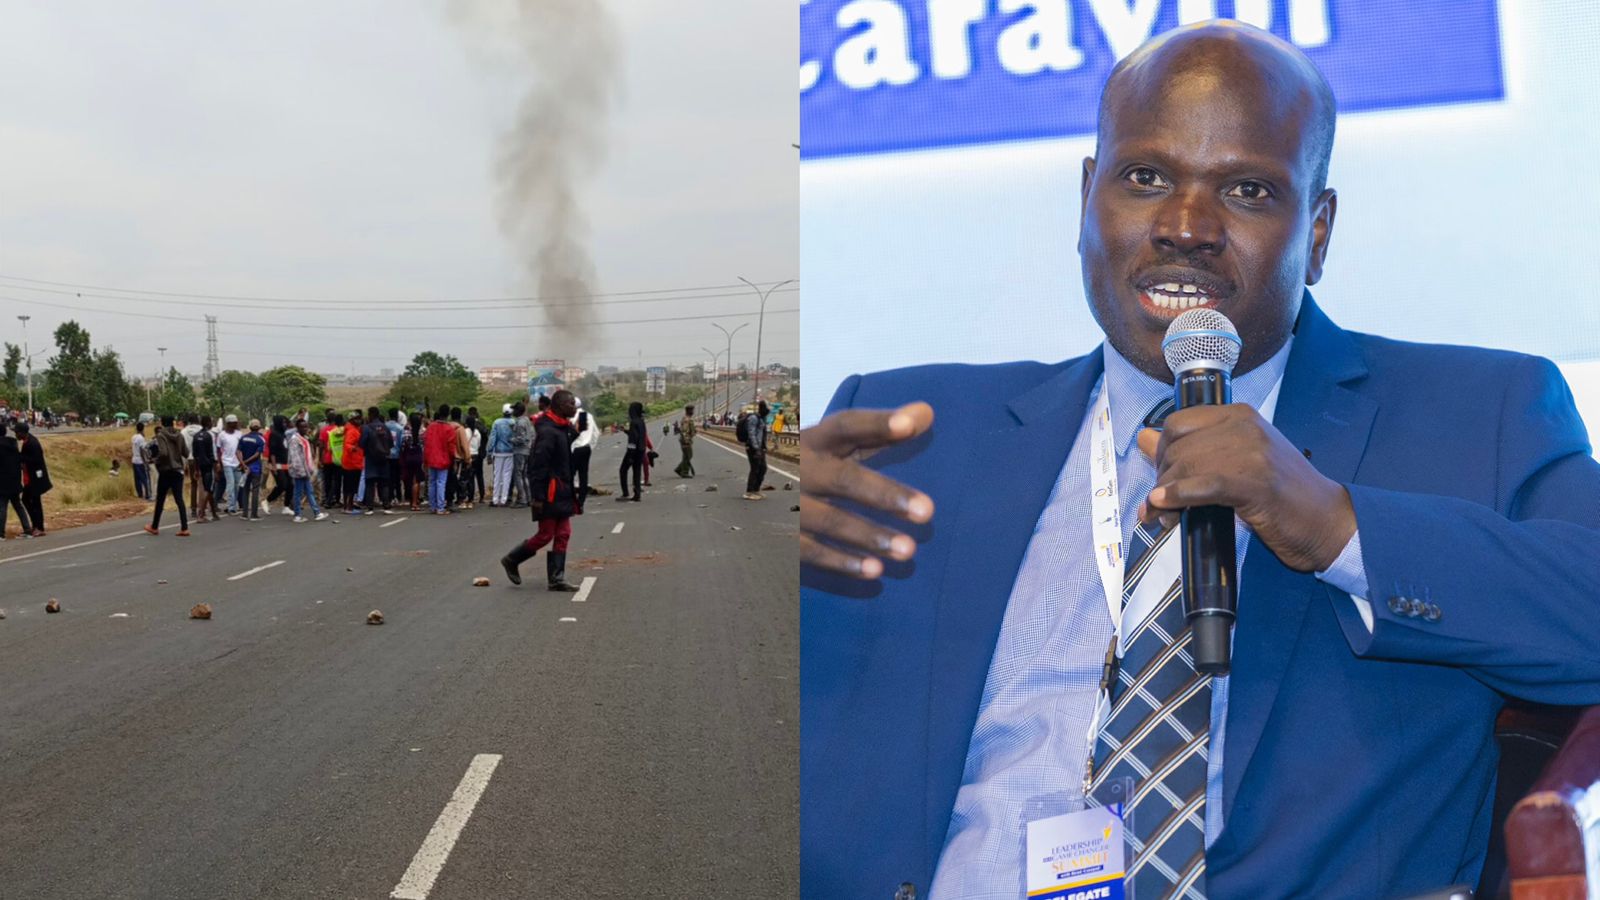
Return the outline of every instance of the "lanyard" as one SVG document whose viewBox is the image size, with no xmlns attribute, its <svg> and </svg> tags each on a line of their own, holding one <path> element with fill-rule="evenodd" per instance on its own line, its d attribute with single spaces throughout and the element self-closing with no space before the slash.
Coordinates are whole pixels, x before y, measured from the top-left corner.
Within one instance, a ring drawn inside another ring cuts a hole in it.
<svg viewBox="0 0 1600 900">
<path fill-rule="evenodd" d="M 1095 547 L 1095 557 L 1112 627 L 1112 633 L 1102 671 L 1102 676 L 1086 739 L 1086 756 L 1083 791 L 1088 796 L 1093 778 L 1096 745 L 1110 707 L 1110 695 L 1117 677 L 1118 640 L 1122 627 L 1124 568 L 1121 517 L 1116 464 L 1116 447 L 1110 421 L 1109 386 L 1102 381 L 1091 422 L 1088 482 L 1091 496 L 1092 534 Z"/>
</svg>

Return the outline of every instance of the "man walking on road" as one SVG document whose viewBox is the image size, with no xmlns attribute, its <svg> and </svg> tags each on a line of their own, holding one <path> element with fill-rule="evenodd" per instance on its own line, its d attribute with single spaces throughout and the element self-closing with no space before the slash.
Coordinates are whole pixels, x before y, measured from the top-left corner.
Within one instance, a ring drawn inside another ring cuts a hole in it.
<svg viewBox="0 0 1600 900">
<path fill-rule="evenodd" d="M 365 457 L 365 470 L 364 505 L 368 514 L 376 514 L 378 501 L 382 503 L 382 513 L 390 516 L 390 488 L 387 476 L 390 452 L 393 448 L 393 438 L 382 418 L 378 406 L 368 408 L 368 420 L 362 431 L 360 443 Z"/>
<path fill-rule="evenodd" d="M 293 486 L 292 506 L 294 523 L 303 523 L 307 521 L 302 514 L 302 501 L 308 502 L 316 521 L 326 520 L 327 514 L 318 506 L 314 481 L 318 466 L 316 452 L 309 439 L 310 423 L 302 417 L 296 423 L 296 430 L 289 434 L 289 472 Z"/>
<path fill-rule="evenodd" d="M 515 584 L 522 584 L 518 567 L 547 545 L 547 586 L 550 591 L 574 592 L 579 589 L 564 580 L 565 561 L 571 534 L 571 518 L 576 510 L 571 457 L 571 445 L 575 437 L 571 419 L 576 415 L 576 401 L 571 391 L 559 390 L 552 397 L 550 409 L 538 419 L 537 434 L 529 462 L 530 504 L 538 529 L 534 536 L 516 545 L 501 561 L 509 579 Z"/>
<path fill-rule="evenodd" d="M 242 518 L 260 520 L 261 483 L 264 467 L 264 457 L 266 450 L 266 441 L 261 432 L 261 422 L 252 418 L 249 423 L 249 433 L 239 439 L 237 450 L 240 472 L 244 479 L 242 507 Z"/>
<path fill-rule="evenodd" d="M 341 450 L 342 486 L 345 514 L 354 516 L 363 514 L 357 507 L 360 497 L 359 493 L 364 472 L 365 454 L 361 447 L 362 419 L 359 409 L 350 413 L 343 431 Z"/>
<path fill-rule="evenodd" d="M 400 455 L 405 429 L 400 419 L 401 411 L 399 407 L 392 407 L 389 411 L 389 418 L 384 424 L 390 434 L 391 443 L 386 477 L 389 495 L 384 502 L 384 509 L 388 510 L 396 503 L 400 502 L 402 489 Z"/>
<path fill-rule="evenodd" d="M 194 473 L 193 477 L 199 488 L 194 507 L 197 522 L 208 522 L 208 510 L 210 521 L 220 517 L 214 491 L 218 462 L 216 455 L 216 436 L 212 431 L 213 421 L 210 415 L 201 416 L 199 429 L 195 432 L 191 446 L 191 466 Z"/>
<path fill-rule="evenodd" d="M 423 434 L 424 463 L 428 473 L 428 495 L 431 511 L 436 515 L 449 515 L 448 500 L 446 493 L 450 468 L 454 463 L 457 441 L 448 421 L 449 407 L 441 405 L 434 420 L 429 423 Z"/>
<path fill-rule="evenodd" d="M 589 467 L 594 447 L 599 439 L 599 427 L 591 414 L 582 408 L 581 403 L 575 400 L 579 409 L 574 420 L 577 436 L 572 446 L 572 455 L 575 484 L 577 489 L 576 498 L 577 513 L 581 515 L 589 492 Z"/>
<path fill-rule="evenodd" d="M 182 433 L 174 427 L 174 418 L 170 415 L 164 415 L 155 438 L 155 466 L 158 473 L 152 522 L 143 529 L 153 535 L 159 535 L 159 525 L 166 498 L 169 494 L 173 497 L 180 516 L 180 530 L 176 535 L 183 537 L 189 536 L 187 511 L 183 497 L 183 475 L 189 455 Z"/>
<path fill-rule="evenodd" d="M 629 407 L 629 419 L 627 429 L 627 448 L 619 470 L 619 477 L 621 481 L 621 492 L 618 498 L 618 502 L 630 500 L 637 501 L 642 500 L 642 490 L 641 485 L 643 464 L 647 451 L 647 427 L 644 419 L 643 404 L 634 400 Z M 628 476 L 631 470 L 633 478 L 633 495 L 629 497 L 628 486 Z"/>
<path fill-rule="evenodd" d="M 513 450 L 511 435 L 513 421 L 511 410 L 507 409 L 493 424 L 490 430 L 486 451 L 491 460 L 493 485 L 490 506 L 501 507 L 507 505 L 511 484 L 513 461 Z"/>
<path fill-rule="evenodd" d="M 42 445 L 36 436 L 31 435 L 31 426 L 25 421 L 16 423 L 14 429 L 23 467 L 22 475 L 23 481 L 22 500 L 31 521 L 31 537 L 45 536 L 45 523 L 41 497 L 53 487 L 46 464 Z"/>
<path fill-rule="evenodd" d="M 241 484 L 239 449 L 243 436 L 238 430 L 238 416 L 229 413 L 224 420 L 223 431 L 218 434 L 216 442 L 222 465 L 227 515 L 233 515 L 239 513 L 239 488 Z"/>
<path fill-rule="evenodd" d="M 693 450 L 693 444 L 697 429 L 694 418 L 695 406 L 689 405 L 685 407 L 684 416 L 678 424 L 678 438 L 682 453 L 682 459 L 675 472 L 682 478 L 695 478 L 695 472 L 692 464 Z"/>
<path fill-rule="evenodd" d="M 201 430 L 198 416 L 193 413 L 186 413 L 178 419 L 181 424 L 180 430 L 189 451 L 189 458 L 185 472 L 188 483 L 189 497 L 189 510 L 199 511 L 198 486 L 199 479 L 195 459 L 193 442 L 195 437 Z"/>
<path fill-rule="evenodd" d="M 146 464 L 145 448 L 147 441 L 145 434 L 145 423 L 141 421 L 135 424 L 135 432 L 131 440 L 133 474 L 136 496 L 141 499 L 151 499 L 150 481 Z"/>
<path fill-rule="evenodd" d="M 754 411 L 747 413 L 742 420 L 743 428 L 743 437 L 750 466 L 746 492 L 743 496 L 747 500 L 765 500 L 762 489 L 767 470 L 766 456 L 767 434 L 767 424 L 766 419 L 769 409 L 765 401 L 761 400 Z"/>
<path fill-rule="evenodd" d="M 511 438 L 513 456 L 512 483 L 512 506 L 525 506 L 529 499 L 529 492 L 527 482 L 527 464 L 534 438 L 533 422 L 527 417 L 525 404 L 519 402 L 513 406 L 513 419 Z"/>
</svg>

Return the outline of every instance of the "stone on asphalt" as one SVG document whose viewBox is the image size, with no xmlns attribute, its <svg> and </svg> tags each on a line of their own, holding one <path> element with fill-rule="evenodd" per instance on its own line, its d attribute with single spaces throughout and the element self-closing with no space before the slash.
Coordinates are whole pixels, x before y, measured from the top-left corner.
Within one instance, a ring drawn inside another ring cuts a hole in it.
<svg viewBox="0 0 1600 900">
<path fill-rule="evenodd" d="M 60 605 L 58 600 L 52 597 L 47 603 L 45 609 L 47 613 L 58 613 L 60 610 Z"/>
<path fill-rule="evenodd" d="M 212 610 L 208 603 L 199 603 L 192 607 L 190 611 L 190 619 L 196 619 L 209 620 L 212 615 Z"/>
<path fill-rule="evenodd" d="M 480 576 L 473 579 L 473 585 L 477 587 L 486 587 L 490 585 L 490 578 Z"/>
<path fill-rule="evenodd" d="M 384 621 L 381 611 L 374 609 L 369 614 L 367 618 L 367 624 L 372 625 L 381 625 Z"/>
<path fill-rule="evenodd" d="M 718 490 L 717 485 L 713 484 L 709 485 L 705 488 L 705 492 L 717 492 Z"/>
<path fill-rule="evenodd" d="M 790 508 L 790 512 L 799 512 L 801 508 L 799 505 L 795 505 Z"/>
<path fill-rule="evenodd" d="M 793 484 L 790 482 L 786 482 L 781 490 L 788 491 L 793 491 Z"/>
</svg>

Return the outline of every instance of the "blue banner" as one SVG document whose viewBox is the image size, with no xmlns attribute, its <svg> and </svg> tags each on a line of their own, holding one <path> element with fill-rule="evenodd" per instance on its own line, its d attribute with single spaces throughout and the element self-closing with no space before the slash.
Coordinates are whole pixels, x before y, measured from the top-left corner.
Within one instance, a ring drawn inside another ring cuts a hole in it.
<svg viewBox="0 0 1600 900">
<path fill-rule="evenodd" d="M 1327 76 L 1342 112 L 1498 100 L 1504 97 L 1498 12 L 1495 0 L 1432 0 L 1426 3 L 1397 3 L 1390 0 L 907 0 L 801 0 L 801 157 L 814 158 L 1094 133 L 1099 91 L 1115 63 L 1150 36 L 1184 23 L 1225 15 L 1266 27 L 1302 48 Z"/>
</svg>

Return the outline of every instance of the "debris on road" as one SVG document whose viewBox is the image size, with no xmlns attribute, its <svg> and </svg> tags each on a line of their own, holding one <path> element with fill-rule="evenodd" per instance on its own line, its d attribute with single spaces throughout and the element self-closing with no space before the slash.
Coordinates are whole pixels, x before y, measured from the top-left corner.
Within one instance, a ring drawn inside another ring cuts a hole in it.
<svg viewBox="0 0 1600 900">
<path fill-rule="evenodd" d="M 730 531 L 740 531 L 742 530 L 740 526 L 730 526 Z"/>
<path fill-rule="evenodd" d="M 109 618 L 126 618 L 131 617 L 129 613 L 123 612 L 116 613 L 110 614 Z"/>
<path fill-rule="evenodd" d="M 713 484 L 709 485 L 705 488 L 705 492 L 717 492 L 718 490 L 717 485 Z"/>
<path fill-rule="evenodd" d="M 159 579 L 157 582 L 158 585 L 165 585 L 169 583 L 167 579 Z"/>
<path fill-rule="evenodd" d="M 490 585 L 490 578 L 480 576 L 473 579 L 473 585 L 477 587 L 486 587 Z"/>
<path fill-rule="evenodd" d="M 575 622 L 578 620 L 573 617 L 564 617 L 559 620 L 561 622 Z"/>
<path fill-rule="evenodd" d="M 768 491 L 773 491 L 777 489 L 771 484 L 764 484 L 761 489 L 763 492 Z"/>
<path fill-rule="evenodd" d="M 191 608 L 190 613 L 190 619 L 210 620 L 212 614 L 212 610 L 208 603 L 198 603 Z"/>
<path fill-rule="evenodd" d="M 793 486 L 792 482 L 786 482 L 781 490 L 788 491 L 793 491 Z"/>
<path fill-rule="evenodd" d="M 5 611 L 2 609 L 0 609 L 0 619 L 4 619 L 5 617 Z"/>
<path fill-rule="evenodd" d="M 47 603 L 45 607 L 46 613 L 58 613 L 60 610 L 60 605 L 58 600 L 52 597 Z"/>
<path fill-rule="evenodd" d="M 346 570 L 347 573 L 353 573 L 354 569 L 351 567 L 347 567 Z"/>
<path fill-rule="evenodd" d="M 590 496 L 610 496 L 615 493 L 606 488 L 597 486 L 590 486 L 587 491 Z"/>
<path fill-rule="evenodd" d="M 372 625 L 381 625 L 385 621 L 381 611 L 374 609 L 369 614 L 367 618 L 367 624 Z"/>
<path fill-rule="evenodd" d="M 790 512 L 798 512 L 802 509 L 799 505 L 795 505 L 790 508 Z"/>
</svg>

